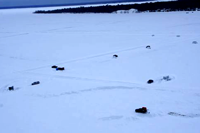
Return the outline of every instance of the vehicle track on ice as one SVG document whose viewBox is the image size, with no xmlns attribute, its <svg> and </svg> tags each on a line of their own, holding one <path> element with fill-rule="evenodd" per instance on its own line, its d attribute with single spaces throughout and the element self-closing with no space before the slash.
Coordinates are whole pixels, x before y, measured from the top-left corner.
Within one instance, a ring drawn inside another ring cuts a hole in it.
<svg viewBox="0 0 200 133">
<path fill-rule="evenodd" d="M 118 86 L 117 86 L 104 86 L 100 87 L 94 88 L 85 89 L 74 91 L 70 91 L 62 92 L 58 94 L 32 94 L 31 96 L 43 98 L 50 98 L 63 96 L 68 95 L 75 95 L 83 93 L 91 92 L 96 91 L 100 91 L 115 90 L 136 90 L 134 89 L 141 90 L 146 90 L 145 88 L 135 87 Z"/>
<path fill-rule="evenodd" d="M 143 48 L 147 45 L 143 45 L 141 46 L 130 48 L 124 49 L 122 50 L 118 50 L 110 52 L 100 54 L 84 57 L 70 60 L 57 63 L 55 63 L 53 64 L 60 65 L 70 63 L 81 61 L 82 61 L 86 60 L 100 57 L 113 54 L 119 53 L 123 52 L 130 51 L 142 48 Z M 42 66 L 34 68 L 24 70 L 15 72 L 13 73 L 19 73 L 27 71 L 38 70 L 36 69 L 46 68 L 52 66 L 52 64 L 50 64 L 48 65 Z"/>
<path fill-rule="evenodd" d="M 139 85 L 139 84 L 132 82 L 122 81 L 112 80 L 98 79 L 92 78 L 82 77 L 70 76 L 56 75 L 48 74 L 44 74 L 32 72 L 22 72 L 25 74 L 38 75 L 36 76 L 40 75 L 46 77 L 50 78 L 49 77 L 53 78 L 64 79 L 68 79 L 79 80 L 92 81 L 107 82 L 112 83 L 110 82 L 117 83 L 128 84 L 135 85 Z"/>
</svg>

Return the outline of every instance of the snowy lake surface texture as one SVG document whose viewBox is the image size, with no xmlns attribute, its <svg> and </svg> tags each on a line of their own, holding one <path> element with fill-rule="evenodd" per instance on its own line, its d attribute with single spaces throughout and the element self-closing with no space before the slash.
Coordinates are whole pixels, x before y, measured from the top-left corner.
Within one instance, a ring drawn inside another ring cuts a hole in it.
<svg viewBox="0 0 200 133">
<path fill-rule="evenodd" d="M 33 14 L 34 9 L 15 9 L 11 10 L 0 10 L 0 104 L 0 132 L 3 133 L 191 133 L 200 133 L 200 17 L 200 12 L 139 13 L 129 13 L 123 14 L 119 13 L 107 14 Z M 135 113 L 135 109 L 139 108 L 144 106 L 148 108 L 148 113 L 144 114 Z M 51 67 L 55 65 L 66 68 L 62 71 L 58 71 Z M 154 81 L 151 85 L 146 83 L 150 78 Z M 13 86 L 14 90 L 9 91 L 8 88 Z M 35 81 L 39 84 L 32 85 Z M 119 57 L 113 58 L 115 54 Z"/>
</svg>

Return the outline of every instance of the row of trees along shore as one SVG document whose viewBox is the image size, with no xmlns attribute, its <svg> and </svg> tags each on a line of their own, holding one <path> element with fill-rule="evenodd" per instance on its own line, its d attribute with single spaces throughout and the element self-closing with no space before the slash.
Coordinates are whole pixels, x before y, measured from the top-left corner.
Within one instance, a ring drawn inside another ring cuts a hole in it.
<svg viewBox="0 0 200 133">
<path fill-rule="evenodd" d="M 119 10 L 125 10 L 136 9 L 138 13 L 139 12 L 143 12 L 147 11 L 149 12 L 153 12 L 168 11 L 166 12 L 175 11 L 193 11 L 200 10 L 200 0 L 177 0 L 179 1 L 174 1 L 158 2 L 154 2 L 139 4 L 118 5 L 114 5 L 96 6 L 84 7 L 72 8 L 68 8 L 53 10 L 46 10 L 48 11 L 43 10 L 39 10 L 34 12 L 35 13 L 43 13 L 47 14 L 54 13 L 111 13 L 115 12 Z"/>
</svg>

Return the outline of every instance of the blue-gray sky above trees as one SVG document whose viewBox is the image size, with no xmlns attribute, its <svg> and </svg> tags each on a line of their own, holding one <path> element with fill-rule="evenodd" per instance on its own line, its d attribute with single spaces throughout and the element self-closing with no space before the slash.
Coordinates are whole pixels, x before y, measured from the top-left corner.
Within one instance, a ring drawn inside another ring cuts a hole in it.
<svg viewBox="0 0 200 133">
<path fill-rule="evenodd" d="M 32 6 L 47 5 L 51 5 L 66 4 L 74 4 L 87 3 L 102 2 L 115 2 L 122 1 L 126 2 L 131 1 L 146 1 L 144 0 L 0 0 L 0 7 L 6 7 L 21 6 Z"/>
</svg>

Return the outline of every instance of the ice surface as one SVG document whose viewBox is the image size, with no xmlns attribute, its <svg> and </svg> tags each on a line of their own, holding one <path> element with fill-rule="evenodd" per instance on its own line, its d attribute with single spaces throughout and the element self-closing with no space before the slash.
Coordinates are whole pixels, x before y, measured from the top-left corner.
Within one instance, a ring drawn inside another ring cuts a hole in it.
<svg viewBox="0 0 200 133">
<path fill-rule="evenodd" d="M 0 132 L 5 133 L 105 133 L 170 133 L 174 132 L 179 133 L 189 133 L 187 132 L 199 133 L 200 115 L 200 76 L 199 72 L 200 64 L 200 43 L 192 44 L 193 41 L 200 42 L 200 12 L 191 12 L 187 15 L 185 12 L 153 13 L 109 14 L 50 14 L 46 15 L 40 14 L 32 14 L 31 9 L 19 10 L 0 10 L 0 63 Z M 136 114 L 134 110 L 143 106 L 147 107 L 150 113 L 146 114 Z M 51 68 L 53 64 L 61 67 L 65 67 L 65 71 L 57 71 Z M 155 82 L 149 85 L 145 82 L 152 78 Z M 15 91 L 8 91 L 9 86 L 15 86 Z M 40 81 L 39 85 L 33 86 L 30 84 L 36 81 Z M 164 76 L 169 76 L 171 80 L 163 80 Z M 151 49 L 146 49 L 147 44 L 151 46 Z M 113 58 L 114 53 L 118 55 L 118 58 Z"/>
</svg>

